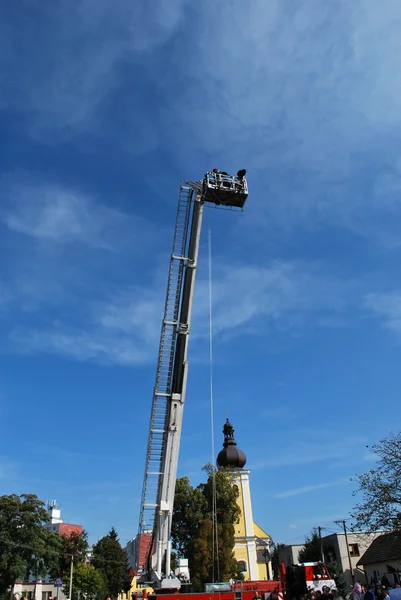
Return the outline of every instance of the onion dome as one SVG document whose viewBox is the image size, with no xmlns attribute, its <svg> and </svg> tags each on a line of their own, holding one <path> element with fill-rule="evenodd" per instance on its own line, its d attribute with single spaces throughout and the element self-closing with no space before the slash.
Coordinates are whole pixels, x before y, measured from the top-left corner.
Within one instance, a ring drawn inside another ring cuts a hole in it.
<svg viewBox="0 0 401 600">
<path fill-rule="evenodd" d="M 232 469 L 242 469 L 246 463 L 246 456 L 242 450 L 238 449 L 234 437 L 234 430 L 232 425 L 227 418 L 223 430 L 224 437 L 223 448 L 219 453 L 217 457 L 217 465 L 220 467 L 228 467 Z"/>
</svg>

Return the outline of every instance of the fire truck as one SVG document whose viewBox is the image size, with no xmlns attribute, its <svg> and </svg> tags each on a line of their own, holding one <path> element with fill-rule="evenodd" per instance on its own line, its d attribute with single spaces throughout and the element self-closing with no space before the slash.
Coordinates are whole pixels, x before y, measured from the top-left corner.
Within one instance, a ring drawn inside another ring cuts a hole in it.
<svg viewBox="0 0 401 600">
<path fill-rule="evenodd" d="M 245 169 L 239 170 L 235 176 L 216 168 L 205 174 L 203 180 L 182 182 L 180 188 L 173 243 L 169 269 L 164 314 L 162 322 L 155 384 L 152 403 L 141 504 L 138 536 L 139 540 L 148 539 L 146 565 L 137 564 L 137 570 L 144 569 L 150 577 L 154 589 L 176 591 L 181 588 L 181 580 L 171 572 L 171 529 L 183 413 L 187 385 L 188 363 L 187 357 L 188 343 L 191 330 L 191 317 L 203 214 L 205 205 L 234 210 L 243 208 L 248 196 L 248 192 Z"/>
<path fill-rule="evenodd" d="M 235 176 L 216 168 L 206 173 L 202 181 L 185 181 L 180 187 L 173 243 L 169 269 L 164 313 L 162 322 L 155 384 L 153 394 L 140 513 L 136 563 L 136 571 L 143 574 L 142 580 L 150 583 L 156 596 L 163 595 L 166 600 L 176 600 L 178 593 L 182 600 L 193 600 L 193 595 L 184 591 L 188 586 L 189 572 L 184 578 L 179 570 L 179 576 L 171 572 L 171 529 L 182 423 L 186 392 L 188 371 L 187 351 L 191 328 L 191 317 L 203 214 L 206 205 L 233 210 L 242 210 L 248 197 L 248 190 L 245 169 L 239 170 Z M 203 594 L 196 594 L 202 600 L 213 600 L 218 596 L 219 600 L 252 600 L 257 590 L 259 597 L 281 600 L 285 588 L 291 596 L 291 590 L 300 585 L 302 571 L 305 577 L 304 586 L 313 582 L 308 578 L 315 575 L 307 564 L 292 571 L 282 568 L 281 581 L 251 581 L 235 583 L 210 583 Z"/>
<path fill-rule="evenodd" d="M 335 582 L 332 578 L 325 564 L 321 562 L 307 562 L 285 567 L 283 563 L 280 566 L 280 577 L 282 588 L 285 592 L 288 598 L 294 598 L 311 590 L 318 590 L 322 591 L 325 586 L 331 589 L 335 589 Z"/>
</svg>

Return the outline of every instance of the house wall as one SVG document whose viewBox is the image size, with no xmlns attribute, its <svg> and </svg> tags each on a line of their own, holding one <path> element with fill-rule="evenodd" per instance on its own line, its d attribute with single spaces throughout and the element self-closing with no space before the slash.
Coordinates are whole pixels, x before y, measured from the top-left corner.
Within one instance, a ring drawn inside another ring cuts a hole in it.
<svg viewBox="0 0 401 600">
<path fill-rule="evenodd" d="M 129 567 L 134 569 L 140 572 L 145 568 L 152 537 L 151 533 L 142 533 L 144 534 L 139 534 L 128 542 L 125 548 L 127 554 L 128 562 Z"/>
<path fill-rule="evenodd" d="M 388 565 L 392 567 L 401 571 L 401 559 L 397 561 L 393 560 L 389 561 L 373 563 L 365 565 L 366 582 L 369 583 L 376 580 L 377 577 L 381 578 L 384 574 L 390 582 L 390 585 L 394 583 L 392 574 L 388 572 Z"/>
<path fill-rule="evenodd" d="M 144 590 L 146 589 L 147 594 L 153 593 L 153 588 L 139 583 L 138 582 L 139 576 L 134 576 L 131 581 L 131 586 L 129 592 L 121 592 L 118 596 L 118 600 L 132 600 L 135 596 L 136 598 L 140 597 L 142 598 Z"/>
<path fill-rule="evenodd" d="M 291 545 L 281 545 L 279 548 L 279 563 L 283 563 L 287 566 L 290 566 L 299 562 L 298 558 L 299 552 L 304 546 L 301 544 L 295 544 Z"/>
<path fill-rule="evenodd" d="M 348 543 L 354 555 L 350 557 L 352 570 L 354 575 L 354 581 L 359 581 L 363 583 L 366 581 L 365 572 L 362 566 L 357 566 L 359 559 L 367 549 L 378 534 L 363 533 L 347 533 Z M 344 533 L 336 533 L 322 538 L 323 542 L 323 546 L 333 546 L 336 556 L 336 560 L 343 570 L 345 582 L 351 587 L 353 582 L 349 561 L 346 541 Z"/>
<path fill-rule="evenodd" d="M 58 600 L 66 600 L 66 597 L 61 588 L 55 588 L 52 583 L 45 583 L 41 581 L 37 582 L 35 588 L 35 582 L 32 581 L 28 582 L 16 582 L 13 589 L 13 598 L 18 600 L 25 595 L 30 600 L 48 600 L 48 598 L 58 598 Z"/>
<path fill-rule="evenodd" d="M 365 572 L 362 566 L 357 567 L 357 563 L 372 541 L 380 534 L 360 533 L 347 533 L 348 543 L 350 546 L 355 545 L 356 554 L 351 557 L 351 566 L 356 581 L 366 582 Z M 334 550 L 336 560 L 343 570 L 346 583 L 350 586 L 352 585 L 352 576 L 349 563 L 347 547 L 344 533 L 339 532 L 322 537 L 323 546 L 332 546 Z M 288 566 L 299 562 L 298 558 L 299 552 L 304 546 L 303 544 L 294 544 L 279 547 L 279 561 Z"/>
</svg>

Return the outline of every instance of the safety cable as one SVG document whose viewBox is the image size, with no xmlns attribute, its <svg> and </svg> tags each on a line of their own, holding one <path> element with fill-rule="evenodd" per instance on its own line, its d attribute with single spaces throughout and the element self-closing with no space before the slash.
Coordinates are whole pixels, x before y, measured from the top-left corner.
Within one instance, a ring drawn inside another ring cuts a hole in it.
<svg viewBox="0 0 401 600">
<path fill-rule="evenodd" d="M 216 473 L 214 465 L 215 461 L 214 428 L 214 405 L 213 382 L 213 336 L 212 283 L 212 238 L 211 229 L 209 226 L 208 237 L 208 281 L 209 303 L 209 365 L 210 387 L 210 410 L 211 432 L 211 438 L 212 470 L 211 474 L 212 480 L 212 546 L 213 582 L 215 582 L 215 566 L 217 574 L 217 581 L 220 581 L 219 556 L 218 524 L 217 521 L 217 508 Z"/>
</svg>

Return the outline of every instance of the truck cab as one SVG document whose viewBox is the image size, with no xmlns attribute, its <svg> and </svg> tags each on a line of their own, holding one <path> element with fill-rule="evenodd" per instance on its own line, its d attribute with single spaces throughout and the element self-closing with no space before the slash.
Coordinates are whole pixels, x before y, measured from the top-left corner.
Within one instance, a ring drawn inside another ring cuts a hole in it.
<svg viewBox="0 0 401 600">
<path fill-rule="evenodd" d="M 281 576 L 284 582 L 287 597 L 291 599 L 295 598 L 312 590 L 321 590 L 326 586 L 330 589 L 335 589 L 335 582 L 332 578 L 325 564 L 321 562 L 307 562 L 289 566 L 281 565 Z"/>
</svg>

